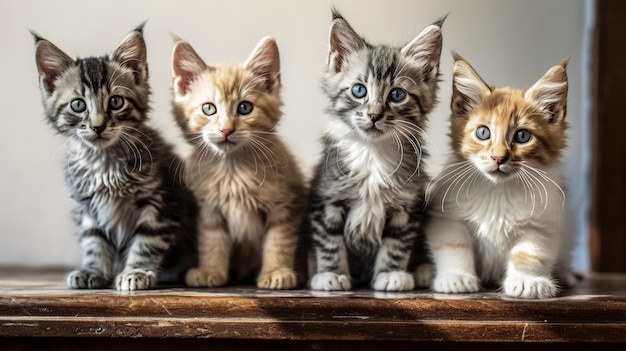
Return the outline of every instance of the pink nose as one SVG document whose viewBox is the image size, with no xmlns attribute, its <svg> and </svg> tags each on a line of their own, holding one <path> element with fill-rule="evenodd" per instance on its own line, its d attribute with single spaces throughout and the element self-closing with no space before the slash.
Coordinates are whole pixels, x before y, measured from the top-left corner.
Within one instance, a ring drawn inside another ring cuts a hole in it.
<svg viewBox="0 0 626 351">
<path fill-rule="evenodd" d="M 498 164 L 496 165 L 501 165 L 505 163 L 508 159 L 508 157 L 492 157 L 495 161 Z"/>
<path fill-rule="evenodd" d="M 234 129 L 222 129 L 221 132 L 225 137 L 227 137 L 233 133 L 234 131 Z"/>
</svg>

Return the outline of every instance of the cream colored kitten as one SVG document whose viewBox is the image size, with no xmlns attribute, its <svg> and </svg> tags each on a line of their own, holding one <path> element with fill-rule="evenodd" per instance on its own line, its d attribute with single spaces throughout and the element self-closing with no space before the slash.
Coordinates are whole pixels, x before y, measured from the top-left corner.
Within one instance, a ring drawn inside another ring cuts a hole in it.
<svg viewBox="0 0 626 351">
<path fill-rule="evenodd" d="M 297 278 L 293 268 L 301 216 L 306 199 L 306 189 L 303 176 L 294 159 L 275 132 L 281 116 L 279 53 L 274 39 L 267 37 L 262 39 L 244 64 L 205 64 L 188 42 L 178 40 L 173 51 L 173 74 L 174 110 L 177 122 L 194 149 L 187 163 L 187 179 L 199 202 L 201 209 L 199 224 L 199 267 L 188 271 L 186 278 L 187 285 L 214 287 L 226 284 L 230 276 L 238 280 L 256 278 L 258 288 L 288 289 L 297 287 Z"/>
<path fill-rule="evenodd" d="M 529 90 L 489 87 L 466 61 L 457 58 L 454 68 L 451 125 L 451 141 L 454 157 L 429 185 L 429 207 L 433 217 L 426 229 L 427 240 L 435 262 L 436 274 L 432 287 L 436 292 L 453 293 L 476 292 L 481 284 L 500 284 L 505 295 L 526 298 L 548 298 L 557 295 L 558 286 L 553 273 L 565 284 L 575 284 L 575 279 L 569 270 L 571 243 L 571 236 L 567 226 L 565 197 L 560 159 L 565 144 L 567 88 L 566 61 L 552 68 Z"/>
</svg>

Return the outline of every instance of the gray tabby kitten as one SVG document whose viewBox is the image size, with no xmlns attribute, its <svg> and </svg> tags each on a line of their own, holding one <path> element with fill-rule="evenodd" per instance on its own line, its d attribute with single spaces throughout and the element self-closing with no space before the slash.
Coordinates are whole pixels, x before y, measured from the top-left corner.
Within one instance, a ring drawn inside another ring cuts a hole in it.
<svg viewBox="0 0 626 351">
<path fill-rule="evenodd" d="M 67 285 L 71 288 L 108 288 L 115 277 L 115 287 L 119 290 L 137 290 L 154 288 L 158 282 L 170 282 L 182 280 L 187 269 L 196 265 L 196 208 L 194 196 L 180 184 L 174 173 L 181 166 L 181 162 L 157 132 L 146 125 L 149 100 L 148 70 L 142 24 L 128 35 L 110 56 L 85 58 L 74 60 L 48 41 L 33 33 L 36 44 L 36 60 L 44 109 L 49 123 L 66 138 L 69 149 L 66 162 L 66 183 L 75 202 L 75 218 L 79 230 L 82 258 L 82 267 L 68 274 Z"/>
<path fill-rule="evenodd" d="M 393 291 L 404 291 L 413 289 L 415 285 L 427 286 L 432 276 L 417 276 L 417 283 L 409 272 L 418 264 L 428 262 L 422 230 L 424 219 L 424 192 L 428 179 L 421 162 L 426 153 L 422 142 L 427 116 L 435 105 L 438 86 L 439 64 L 442 42 L 441 27 L 445 18 L 427 27 L 413 41 L 401 48 L 370 44 L 357 34 L 340 14 L 333 10 L 327 72 L 323 81 L 324 90 L 329 100 L 328 111 L 330 118 L 323 136 L 324 146 L 323 158 L 315 171 L 309 202 L 309 226 L 316 263 L 316 272 L 310 282 L 311 288 L 317 290 L 350 290 L 354 284 L 369 283 L 374 290 Z"/>
</svg>

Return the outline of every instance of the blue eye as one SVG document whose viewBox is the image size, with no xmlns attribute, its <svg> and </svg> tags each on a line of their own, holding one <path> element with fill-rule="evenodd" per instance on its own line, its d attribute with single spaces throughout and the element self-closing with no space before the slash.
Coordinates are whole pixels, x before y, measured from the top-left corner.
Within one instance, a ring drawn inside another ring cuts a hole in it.
<svg viewBox="0 0 626 351">
<path fill-rule="evenodd" d="M 240 115 L 247 115 L 251 113 L 253 109 L 253 104 L 247 101 L 242 101 L 244 102 L 240 102 L 237 108 L 237 113 Z"/>
<path fill-rule="evenodd" d="M 110 97 L 109 102 L 109 107 L 113 110 L 117 110 L 123 107 L 124 103 L 124 98 L 118 95 L 113 95 L 115 96 Z"/>
<path fill-rule="evenodd" d="M 389 95 L 389 99 L 394 102 L 400 102 L 404 100 L 406 96 L 406 92 L 403 89 L 399 88 L 394 88 L 390 91 Z"/>
<path fill-rule="evenodd" d="M 214 115 L 217 111 L 216 107 L 214 104 L 210 103 L 206 103 L 202 105 L 202 111 L 205 115 L 209 116 Z"/>
<path fill-rule="evenodd" d="M 75 98 L 77 99 L 72 100 L 70 104 L 71 109 L 75 112 L 80 113 L 85 111 L 86 109 L 86 104 L 84 100 L 80 98 Z"/>
<path fill-rule="evenodd" d="M 367 88 L 363 85 L 358 83 L 352 86 L 352 93 L 354 97 L 358 98 L 362 98 L 366 96 L 367 92 Z"/>
<path fill-rule="evenodd" d="M 517 131 L 516 130 L 514 137 L 515 142 L 520 143 L 520 144 L 527 143 L 530 139 L 532 135 L 528 130 L 522 129 Z"/>
<path fill-rule="evenodd" d="M 477 138 L 481 140 L 486 140 L 490 138 L 490 132 L 489 128 L 485 126 L 482 126 L 477 128 L 476 133 Z"/>
</svg>

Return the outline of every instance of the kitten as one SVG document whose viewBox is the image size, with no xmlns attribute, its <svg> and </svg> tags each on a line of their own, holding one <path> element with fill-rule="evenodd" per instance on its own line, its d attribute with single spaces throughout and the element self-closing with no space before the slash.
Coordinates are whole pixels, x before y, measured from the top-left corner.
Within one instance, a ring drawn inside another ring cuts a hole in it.
<svg viewBox="0 0 626 351">
<path fill-rule="evenodd" d="M 70 273 L 67 278 L 68 288 L 108 288 L 114 277 L 117 290 L 137 290 L 154 288 L 158 282 L 172 282 L 182 278 L 188 267 L 195 265 L 196 230 L 195 223 L 197 208 L 192 194 L 177 181 L 173 171 L 182 163 L 156 132 L 146 125 L 149 95 L 148 74 L 142 24 L 128 35 L 110 56 L 72 59 L 50 42 L 33 33 L 36 44 L 36 60 L 44 109 L 49 123 L 66 139 L 69 149 L 66 162 L 66 183 L 75 202 L 75 218 L 78 225 L 82 257 L 81 268 Z"/>
<path fill-rule="evenodd" d="M 217 287 L 226 284 L 230 277 L 239 282 L 256 278 L 257 287 L 273 289 L 292 289 L 297 285 L 294 263 L 300 223 L 306 196 L 306 188 L 303 176 L 295 160 L 274 130 L 281 119 L 280 78 L 280 64 L 278 48 L 273 38 L 264 37 L 244 64 L 205 64 L 188 42 L 178 40 L 173 51 L 173 103 L 175 118 L 194 150 L 187 161 L 187 181 L 199 200 L 200 209 L 199 230 L 199 266 L 187 272 L 186 281 L 189 286 Z"/>
<path fill-rule="evenodd" d="M 330 46 L 327 70 L 323 82 L 324 91 L 330 101 L 326 111 L 330 117 L 323 135 L 323 158 L 316 168 L 310 194 L 308 226 L 311 232 L 315 265 L 310 287 L 316 290 L 349 290 L 356 284 L 369 283 L 374 290 L 401 291 L 413 289 L 416 282 L 409 272 L 413 266 L 427 259 L 422 230 L 424 219 L 424 191 L 428 180 L 422 160 L 426 155 L 423 140 L 427 116 L 435 105 L 438 86 L 439 64 L 442 42 L 441 27 L 445 18 L 424 29 L 413 41 L 401 48 L 371 44 L 357 34 L 339 12 L 333 11 L 333 20 L 330 31 Z M 429 277 L 418 277 L 417 286 L 427 285 Z"/>
<path fill-rule="evenodd" d="M 575 284 L 575 279 L 569 270 L 571 242 L 566 226 L 565 196 L 561 172 L 560 157 L 566 142 L 566 105 L 568 84 L 566 70 L 567 60 L 553 67 L 528 90 L 493 87 L 488 86 L 467 62 L 455 56 L 450 137 L 454 157 L 433 180 L 428 189 L 431 221 L 425 230 L 436 268 L 436 275 L 432 287 L 436 292 L 457 293 L 478 291 L 480 284 L 501 284 L 504 294 L 512 297 L 533 298 L 548 298 L 557 295 L 558 287 L 553 275 L 556 270 L 564 284 Z"/>
</svg>

